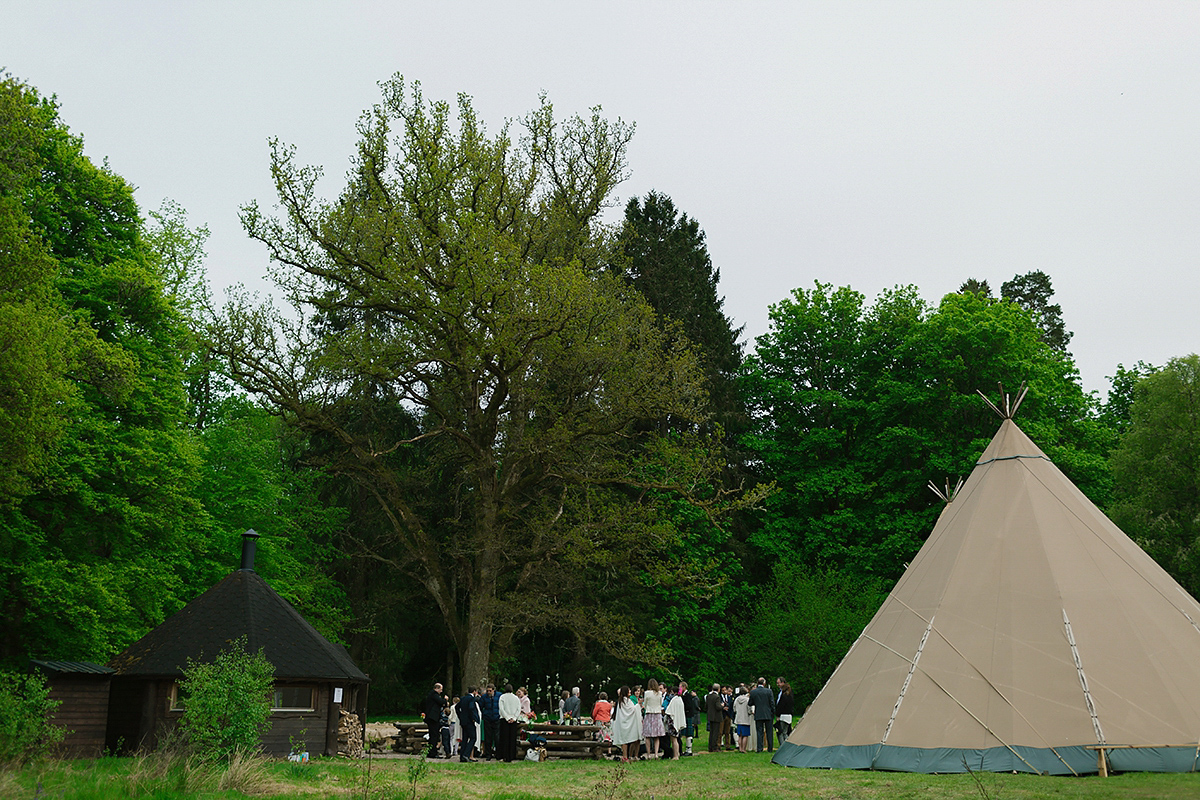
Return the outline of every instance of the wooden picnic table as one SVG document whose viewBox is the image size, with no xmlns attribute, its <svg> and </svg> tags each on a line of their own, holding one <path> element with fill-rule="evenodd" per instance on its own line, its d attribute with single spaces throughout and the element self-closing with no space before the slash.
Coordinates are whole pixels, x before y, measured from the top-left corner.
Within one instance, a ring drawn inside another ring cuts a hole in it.
<svg viewBox="0 0 1200 800">
<path fill-rule="evenodd" d="M 547 758 L 598 758 L 619 752 L 619 748 L 600 739 L 600 726 L 583 724 L 575 725 L 530 722 L 521 725 L 518 742 L 517 753 L 519 758 L 524 758 L 529 747 L 528 738 L 531 734 L 545 737 Z M 394 751 L 416 754 L 428 747 L 428 727 L 424 721 L 418 722 L 394 723 L 398 733 L 384 738 L 391 740 Z"/>
</svg>

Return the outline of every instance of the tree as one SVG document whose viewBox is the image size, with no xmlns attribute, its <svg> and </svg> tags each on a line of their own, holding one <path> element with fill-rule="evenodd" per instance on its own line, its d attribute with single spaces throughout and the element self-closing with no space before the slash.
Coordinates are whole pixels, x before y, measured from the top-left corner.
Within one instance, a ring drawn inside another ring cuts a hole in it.
<svg viewBox="0 0 1200 800">
<path fill-rule="evenodd" d="M 1132 410 L 1138 385 L 1142 379 L 1158 371 L 1158 367 L 1139 360 L 1131 369 L 1119 364 L 1114 375 L 1107 377 L 1111 381 L 1107 399 L 1101 411 L 1101 420 L 1118 436 L 1122 436 L 1127 432 L 1132 422 Z"/>
<path fill-rule="evenodd" d="M 811 703 L 887 596 L 886 582 L 879 578 L 864 577 L 854 572 L 831 569 L 813 569 L 801 564 L 776 563 L 770 580 L 754 603 L 753 625 L 746 625 L 726 658 L 736 667 L 716 673 L 718 681 L 727 672 L 786 676 L 792 687 L 798 710 L 803 710 Z"/>
<path fill-rule="evenodd" d="M 1057 351 L 1065 353 L 1073 333 L 1065 329 L 1060 305 L 1049 303 L 1053 295 L 1053 290 L 1050 277 L 1040 270 L 1034 270 L 1022 275 L 1018 275 L 1001 285 L 1001 298 L 1016 303 L 1033 314 L 1034 319 L 1041 331 L 1041 340 Z"/>
<path fill-rule="evenodd" d="M 335 203 L 321 203 L 314 193 L 319 170 L 297 166 L 293 150 L 275 142 L 271 161 L 283 217 L 271 219 L 252 204 L 242 214 L 247 232 L 270 247 L 277 281 L 296 307 L 293 319 L 244 298 L 232 302 L 215 334 L 235 378 L 324 446 L 311 454 L 329 472 L 353 479 L 375 502 L 388 527 L 359 554 L 391 565 L 424 587 L 457 649 L 466 682 L 479 683 L 487 675 L 494 645 L 533 625 L 588 625 L 588 635 L 625 630 L 620 620 L 566 611 L 589 599 L 554 590 L 560 562 L 571 553 L 589 553 L 603 559 L 596 569 L 626 571 L 653 564 L 671 532 L 636 507 L 648 487 L 670 492 L 678 486 L 670 457 L 680 446 L 664 441 L 631 451 L 631 442 L 653 438 L 634 423 L 668 414 L 697 420 L 705 402 L 697 363 L 688 347 L 664 334 L 644 300 L 600 267 L 610 260 L 612 243 L 595 219 L 623 174 L 631 127 L 593 115 L 558 122 L 548 101 L 522 121 L 524 135 L 514 143 L 508 125 L 489 137 L 462 95 L 453 121 L 448 103 L 428 103 L 399 77 L 383 83 L 384 100 L 362 119 L 360 145 L 347 186 Z M 378 428 L 361 425 L 363 408 L 393 420 Z"/>
<path fill-rule="evenodd" d="M 970 278 L 962 284 L 959 289 L 959 293 L 972 292 L 987 297 L 992 297 L 992 291 L 987 280 L 980 281 L 974 278 Z"/>
<path fill-rule="evenodd" d="M 8 78 L 1 93 L 8 120 L 17 119 L 18 137 L 1 137 L 5 151 L 4 181 L 20 190 L 3 198 L 7 227 L 19 240 L 21 250 L 1 249 L 23 268 L 17 289 L 55 313 L 70 332 L 59 361 L 45 362 L 50 374 L 66 363 L 60 379 L 48 378 L 42 397 L 59 397 L 57 439 L 31 491 L 0 512 L 0 611 L 8 621 L 0 648 L 0 661 L 14 664 L 34 653 L 61 658 L 102 659 L 132 641 L 177 607 L 203 551 L 204 514 L 192 495 L 198 462 L 194 444 L 183 427 L 184 397 L 178 353 L 183 326 L 149 263 L 131 187 L 106 167 L 97 167 L 83 154 L 83 143 L 59 119 L 56 104 Z M 49 343 L 61 342 L 62 327 L 46 329 Z M 53 292 L 43 286 L 46 275 L 53 275 Z"/>
<path fill-rule="evenodd" d="M 7 506 L 30 492 L 49 464 L 54 447 L 68 421 L 73 388 L 67 377 L 70 353 L 75 343 L 74 332 L 66 319 L 64 303 L 56 285 L 57 264 L 30 227 L 22 202 L 40 176 L 35 155 L 45 138 L 43 126 L 48 109 L 38 101 L 34 90 L 0 73 L 0 507 Z"/>
<path fill-rule="evenodd" d="M 1107 432 L 1098 422 L 1070 359 L 1042 343 L 1030 314 L 1014 304 L 997 301 L 975 292 L 947 295 L 937 308 L 927 308 L 912 286 L 886 291 L 869 307 L 859 292 L 818 283 L 771 307 L 771 327 L 748 358 L 743 383 L 754 426 L 746 442 L 778 487 L 752 540 L 772 560 L 848 570 L 885 578 L 897 578 L 931 529 L 940 507 L 925 483 L 968 473 L 994 432 L 997 420 L 974 393 L 1004 383 L 1012 389 L 1025 380 L 1031 390 L 1021 410 L 1021 425 L 1086 493 L 1103 503 L 1107 497 Z"/>
<path fill-rule="evenodd" d="M 671 198 L 651 190 L 642 201 L 635 197 L 629 200 L 619 238 L 620 263 L 623 273 L 663 319 L 677 323 L 687 340 L 696 346 L 707 377 L 713 416 L 728 428 L 742 426 L 744 417 L 734 380 L 741 363 L 742 349 L 738 340 L 743 328 L 734 328 L 723 310 L 723 298 L 718 295 L 720 272 L 713 265 L 707 250 L 704 233 L 695 219 L 677 211 Z"/>
<path fill-rule="evenodd" d="M 1111 518 L 1194 596 L 1200 593 L 1200 497 L 1197 493 L 1200 480 L 1200 357 L 1194 354 L 1170 360 L 1165 367 L 1144 375 L 1134 385 L 1129 426 L 1112 455 L 1114 501 L 1108 510 Z"/>
</svg>

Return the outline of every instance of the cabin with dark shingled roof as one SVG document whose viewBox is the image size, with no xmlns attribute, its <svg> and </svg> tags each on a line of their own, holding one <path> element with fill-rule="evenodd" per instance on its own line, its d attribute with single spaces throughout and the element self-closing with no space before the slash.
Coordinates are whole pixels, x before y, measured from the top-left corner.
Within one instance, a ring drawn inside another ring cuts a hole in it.
<svg viewBox="0 0 1200 800">
<path fill-rule="evenodd" d="M 275 670 L 275 688 L 270 728 L 261 739 L 264 753 L 286 755 L 295 743 L 303 742 L 309 753 L 337 754 L 340 711 L 357 714 L 360 725 L 365 725 L 368 678 L 353 662 L 344 648 L 327 640 L 253 570 L 255 531 L 244 533 L 242 566 L 108 662 L 112 670 L 106 744 L 112 752 L 154 748 L 178 723 L 184 710 L 177 686 L 189 659 L 201 662 L 212 658 L 243 636 L 249 652 L 262 651 Z"/>
</svg>

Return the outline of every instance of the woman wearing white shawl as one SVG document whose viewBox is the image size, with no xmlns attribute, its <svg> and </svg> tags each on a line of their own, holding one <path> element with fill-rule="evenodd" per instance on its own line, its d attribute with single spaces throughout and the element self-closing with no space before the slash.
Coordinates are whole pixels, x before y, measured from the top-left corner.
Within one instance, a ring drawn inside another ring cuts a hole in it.
<svg viewBox="0 0 1200 800">
<path fill-rule="evenodd" d="M 671 725 L 667 727 L 671 742 L 672 758 L 676 760 L 680 758 L 680 735 L 685 729 L 687 725 L 687 717 L 684 703 L 680 693 L 673 693 L 665 710 L 665 715 L 671 719 Z"/>
<path fill-rule="evenodd" d="M 630 698 L 630 690 L 628 686 L 622 686 L 618 692 L 616 702 L 613 709 L 612 724 L 612 743 L 621 747 L 623 761 L 636 760 L 642 735 L 642 715 L 641 706 L 633 702 Z"/>
</svg>

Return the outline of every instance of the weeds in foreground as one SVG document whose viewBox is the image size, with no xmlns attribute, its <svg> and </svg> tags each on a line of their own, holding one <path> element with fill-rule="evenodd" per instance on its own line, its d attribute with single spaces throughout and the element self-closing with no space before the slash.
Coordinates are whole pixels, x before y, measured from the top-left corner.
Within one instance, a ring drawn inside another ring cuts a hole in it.
<svg viewBox="0 0 1200 800">
<path fill-rule="evenodd" d="M 617 761 L 612 769 L 593 787 L 592 794 L 599 800 L 614 800 L 618 797 L 628 795 L 627 791 L 621 793 L 621 788 L 629 774 L 628 764 L 623 761 Z"/>
<path fill-rule="evenodd" d="M 419 758 L 411 761 L 407 768 L 407 777 L 410 787 L 410 800 L 416 800 L 419 783 L 427 777 L 431 768 L 426 758 Z"/>
<path fill-rule="evenodd" d="M 962 764 L 973 781 L 976 789 L 984 800 L 998 800 L 1001 789 L 1000 785 L 995 781 L 994 776 L 991 782 L 991 787 L 995 792 L 995 798 L 994 798 L 982 776 L 983 769 L 982 758 L 981 761 L 981 767 L 979 771 L 972 770 L 964 756 L 962 759 Z"/>
<path fill-rule="evenodd" d="M 136 797 L 157 792 L 172 792 L 176 794 L 194 794 L 212 786 L 216 780 L 216 770 L 214 766 L 182 747 L 164 747 L 149 753 L 136 756 L 132 760 L 127 774 L 126 785 L 131 796 Z"/>
<path fill-rule="evenodd" d="M 263 756 L 239 750 L 230 757 L 227 768 L 217 779 L 217 789 L 236 791 L 246 794 L 262 794 L 272 783 Z"/>
</svg>

